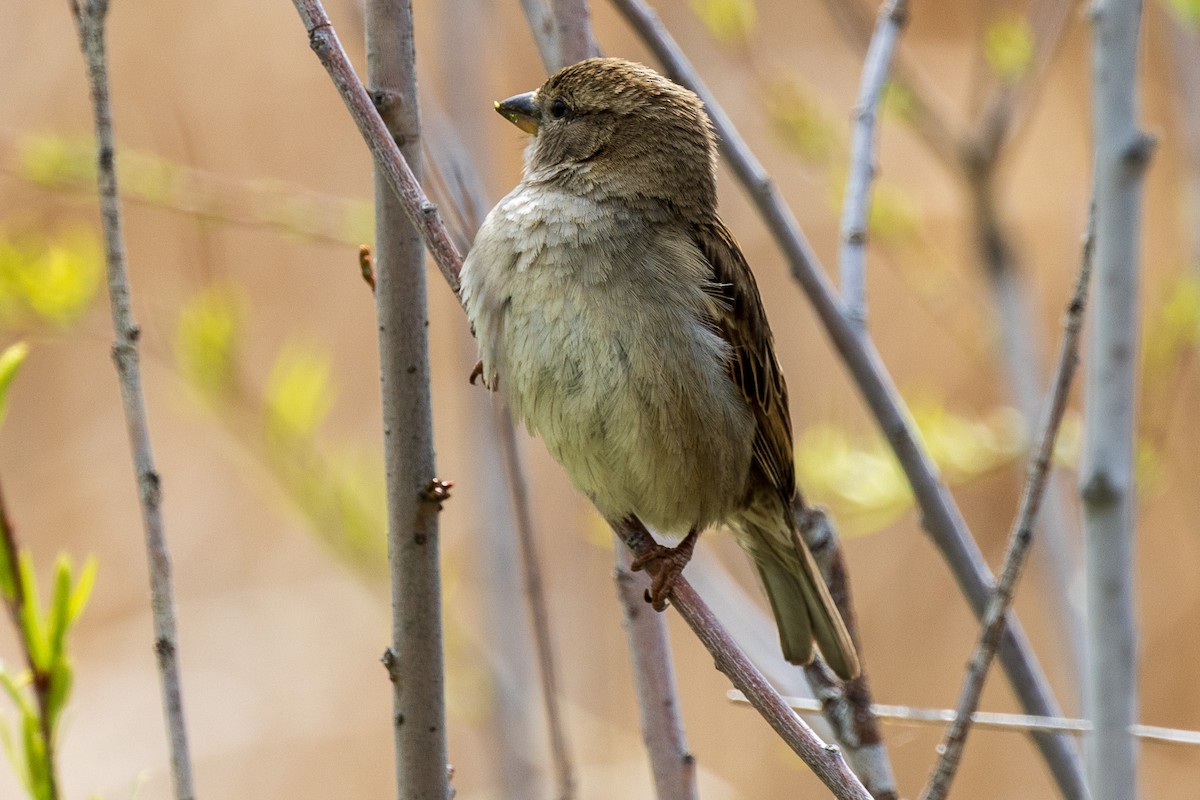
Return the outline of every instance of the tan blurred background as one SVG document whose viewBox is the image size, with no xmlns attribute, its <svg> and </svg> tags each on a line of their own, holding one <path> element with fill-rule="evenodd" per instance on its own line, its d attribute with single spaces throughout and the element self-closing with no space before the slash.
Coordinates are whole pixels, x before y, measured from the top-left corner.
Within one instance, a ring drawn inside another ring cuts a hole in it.
<svg viewBox="0 0 1200 800">
<path fill-rule="evenodd" d="M 126 162 L 126 229 L 149 412 L 175 569 L 184 688 L 200 798 L 385 797 L 394 795 L 389 685 L 378 660 L 390 633 L 386 584 L 380 578 L 379 402 L 372 297 L 357 275 L 357 243 L 369 237 L 370 157 L 316 59 L 290 2 L 114 3 L 109 25 L 117 145 L 143 161 Z M 95 593 L 73 637 L 77 682 L 60 743 L 64 797 L 168 798 L 169 788 L 141 531 L 114 369 L 106 299 L 92 277 L 94 298 L 58 322 L 3 305 L 3 345 L 25 338 L 33 349 L 13 388 L 0 442 L 0 477 L 10 516 L 45 579 L 58 552 L 99 560 Z M 956 496 L 990 564 L 998 563 L 1023 476 L 995 316 L 975 251 L 963 181 L 929 154 L 894 107 L 882 122 L 880 228 L 870 255 L 870 328 L 897 383 L 943 441 Z M 738 185 L 722 174 L 722 209 L 757 272 L 792 391 L 792 417 L 818 462 L 802 467 L 812 499 L 830 504 L 842 522 L 867 660 L 880 703 L 951 706 L 975 632 L 966 604 L 902 496 L 860 400 Z M 1200 656 L 1196 467 L 1200 390 L 1193 349 L 1196 210 L 1178 26 L 1164 5 L 1147 3 L 1143 30 L 1143 120 L 1161 143 L 1147 178 L 1143 341 L 1157 341 L 1164 315 L 1183 315 L 1185 334 L 1156 368 L 1145 410 L 1138 554 L 1142 720 L 1149 724 L 1200 729 L 1194 666 Z M 827 268 L 835 270 L 841 183 L 861 57 L 818 2 L 671 3 L 658 9 L 777 182 Z M 507 624 L 524 636 L 525 607 L 494 608 L 485 589 L 498 566 L 481 542 L 508 508 L 489 430 L 489 397 L 465 381 L 476 357 L 453 295 L 432 270 L 429 289 L 438 470 L 458 484 L 443 514 L 450 748 L 459 798 L 501 798 L 494 714 L 508 696 L 520 697 L 535 732 L 541 707 L 529 690 L 529 664 L 499 665 L 487 632 Z M 652 797 L 611 573 L 612 552 L 596 517 L 537 443 L 522 436 L 549 596 L 566 723 L 582 799 Z M 74 247 L 99 231 L 95 197 L 71 176 L 92 128 L 81 61 L 66 2 L 7 0 L 0 7 L 0 238 Z M 997 181 L 1000 212 L 1024 268 L 1033 332 L 1048 363 L 1076 266 L 1089 189 L 1088 33 L 1080 4 L 1022 133 L 1007 151 Z M 516 0 L 415 0 L 424 117 L 452 126 L 480 169 L 489 204 L 519 179 L 523 135 L 492 112 L 491 100 L 536 87 L 545 76 Z M 675 614 L 668 613 L 686 728 L 706 799 L 823 796 L 823 790 L 753 713 L 724 699 L 727 683 Z M 916 0 L 901 48 L 929 77 L 950 119 L 973 120 L 982 78 L 1020 41 L 1022 7 L 985 1 Z M 955 796 L 1000 799 L 1056 796 L 1037 751 L 1018 733 L 974 732 Z M 1037 550 L 1016 605 L 1067 713 L 1077 714 L 1079 690 L 1059 600 L 1071 581 Z M 1194 798 L 1200 775 L 1200 750 L 1149 743 L 1142 748 L 1142 797 Z M 888 725 L 884 730 L 904 794 L 916 795 L 933 761 L 939 729 Z M 225 339 L 222 386 L 206 388 L 187 343 L 205 335 L 204 297 L 236 327 Z M 607 3 L 593 4 L 595 30 L 606 53 L 654 62 Z M 363 66 L 361 8 L 333 0 L 328 8 L 356 64 Z M 712 534 L 704 541 L 752 593 L 757 591 L 731 542 Z M 548 797 L 546 744 L 537 736 L 522 747 L 536 764 L 532 797 Z M 1017 710 L 1004 679 L 992 676 L 983 708 Z M 263 401 L 301 406 L 290 433 L 273 429 L 288 412 L 263 413 Z M 20 663 L 9 625 L 0 623 L 0 657 Z M 20 797 L 12 770 L 0 761 L 0 798 Z M 325 507 L 304 499 L 333 484 L 341 493 Z M 989 36 L 1001 38 L 999 56 L 982 58 Z M 849 466 L 835 474 L 831 454 L 849 452 Z M 1075 476 L 1067 447 L 1066 499 Z M 202 329 L 188 341 L 181 319 Z M 205 215 L 174 210 L 192 201 Z"/>
</svg>

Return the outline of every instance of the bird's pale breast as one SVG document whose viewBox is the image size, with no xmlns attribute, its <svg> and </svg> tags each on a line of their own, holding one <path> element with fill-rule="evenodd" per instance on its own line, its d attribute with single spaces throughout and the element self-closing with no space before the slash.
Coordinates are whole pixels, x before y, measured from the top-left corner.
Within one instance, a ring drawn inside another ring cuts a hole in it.
<svg viewBox="0 0 1200 800">
<path fill-rule="evenodd" d="M 723 520 L 743 501 L 755 428 L 753 417 L 727 373 L 728 345 L 704 323 L 704 311 L 714 300 L 704 289 L 710 273 L 701 255 L 683 231 L 640 210 L 522 183 L 493 210 L 479 232 L 462 273 L 463 298 L 480 347 L 486 379 L 499 381 L 499 387 L 531 432 L 538 434 L 575 483 L 610 520 L 634 514 L 659 531 L 673 533 Z"/>
</svg>

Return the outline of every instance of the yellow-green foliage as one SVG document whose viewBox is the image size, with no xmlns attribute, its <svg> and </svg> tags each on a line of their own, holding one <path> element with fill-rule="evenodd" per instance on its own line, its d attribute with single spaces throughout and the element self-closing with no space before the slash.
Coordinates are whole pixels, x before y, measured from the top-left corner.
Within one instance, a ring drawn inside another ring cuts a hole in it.
<svg viewBox="0 0 1200 800">
<path fill-rule="evenodd" d="M 1200 28 L 1200 0 L 1168 0 L 1168 4 L 1181 20 L 1195 28 Z"/>
<path fill-rule="evenodd" d="M 1032 63 L 1034 42 L 1033 34 L 1028 21 L 1024 16 L 1014 13 L 1004 15 L 987 26 L 985 33 L 984 52 L 988 64 L 996 75 L 1006 81 L 1016 81 L 1027 73 Z"/>
<path fill-rule="evenodd" d="M 18 549 L 5 512 L 0 514 L 0 600 L 8 608 L 27 659 L 26 669 L 14 669 L 0 662 L 0 687 L 16 709 L 18 717 L 15 733 L 7 719 L 0 719 L 0 743 L 32 800 L 54 800 L 55 766 L 53 758 L 59 721 L 70 696 L 74 671 L 68 655 L 67 634 L 84 609 L 95 580 L 96 562 L 91 558 L 76 572 L 67 556 L 60 556 L 55 566 L 50 604 L 43 608 L 30 552 Z M 10 384 L 27 351 L 23 344 L 10 346 L 0 357 L 0 409 L 5 407 Z"/>
<path fill-rule="evenodd" d="M 757 23 L 757 12 L 753 0 L 691 0 L 691 8 L 713 36 L 720 41 L 731 44 L 743 44 L 748 40 Z"/>
<path fill-rule="evenodd" d="M 796 444 L 798 480 L 806 494 L 815 500 L 831 505 L 842 529 L 848 536 L 876 530 L 892 521 L 912 505 L 913 500 L 907 479 L 888 445 L 879 436 L 853 437 L 843 429 L 832 425 L 817 425 L 801 433 Z M 913 417 L 931 455 L 950 484 L 962 483 L 1007 463 L 1022 452 L 1026 444 L 1026 430 L 1018 413 L 1003 407 L 978 420 L 956 414 L 934 402 L 923 401 L 913 405 Z"/>
<path fill-rule="evenodd" d="M 122 197 L 155 207 L 175 210 L 203 219 L 237 224 L 266 226 L 301 239 L 335 241 L 355 245 L 373 238 L 373 213 L 371 203 L 326 196 L 296 186 L 271 180 L 240 181 L 198 170 L 152 154 L 119 147 L 117 170 Z M 17 174 L 33 184 L 56 190 L 95 191 L 95 144 L 88 139 L 45 134 L 27 136 L 18 143 Z"/>
<path fill-rule="evenodd" d="M 0 327 L 20 328 L 40 323 L 63 327 L 75 321 L 90 307 L 98 288 L 103 270 L 103 255 L 101 246 L 93 231 L 83 228 L 74 228 L 53 239 L 41 233 L 27 232 L 11 235 L 0 232 Z"/>
<path fill-rule="evenodd" d="M 204 403 L 215 404 L 229 400 L 237 387 L 236 362 L 238 357 L 237 346 L 240 337 L 246 302 L 242 294 L 232 287 L 220 285 L 206 288 L 186 302 L 181 310 L 175 336 L 175 354 L 178 365 L 189 386 L 196 391 Z"/>
<path fill-rule="evenodd" d="M 836 127 L 827 119 L 819 102 L 805 84 L 796 79 L 783 78 L 774 82 L 767 91 L 766 109 L 775 132 L 784 146 L 796 153 L 805 161 L 816 166 L 828 166 L 832 160 L 839 157 L 841 135 Z"/>
<path fill-rule="evenodd" d="M 261 391 L 238 377 L 248 371 L 241 365 L 244 322 L 250 305 L 243 293 L 228 285 L 216 285 L 196 294 L 182 309 L 175 335 L 175 352 L 181 374 L 202 403 L 259 458 L 319 539 L 350 564 L 371 575 L 381 574 L 385 564 L 385 491 L 379 454 L 365 454 L 357 448 L 330 448 L 321 442 L 320 431 L 337 397 L 331 358 L 321 349 L 295 342 L 285 345 L 273 361 Z"/>
</svg>

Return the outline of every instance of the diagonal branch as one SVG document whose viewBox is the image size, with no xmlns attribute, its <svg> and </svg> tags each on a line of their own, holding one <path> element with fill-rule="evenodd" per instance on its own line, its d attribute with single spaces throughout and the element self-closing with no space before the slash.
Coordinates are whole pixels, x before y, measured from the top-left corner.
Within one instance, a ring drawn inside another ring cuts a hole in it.
<svg viewBox="0 0 1200 800">
<path fill-rule="evenodd" d="M 922 514 L 922 523 L 945 559 L 977 617 L 982 618 L 990 598 L 992 577 L 950 492 L 939 479 L 935 468 L 912 426 L 907 411 L 870 338 L 858 333 L 796 222 L 763 169 L 658 18 L 641 0 L 612 0 L 617 7 L 661 61 L 670 77 L 700 95 L 718 132 L 721 148 L 779 245 L 797 282 L 801 285 L 906 474 Z M 1015 617 L 1010 617 L 1000 645 L 1000 657 L 1012 685 L 1026 712 L 1042 716 L 1062 716 L 1043 671 Z M 1087 796 L 1077 752 L 1067 738 L 1035 733 L 1034 737 L 1063 792 L 1069 799 Z"/>
<path fill-rule="evenodd" d="M 115 148 L 109 91 L 105 28 L 108 0 L 71 1 L 71 6 L 86 63 L 98 150 L 98 187 L 104 233 L 107 279 L 115 337 L 113 356 L 119 376 L 124 412 L 136 474 L 148 559 L 157 662 L 160 674 L 163 707 L 168 733 L 175 800 L 191 800 L 195 797 L 183 707 L 170 554 L 165 538 L 161 502 L 161 482 L 154 463 L 140 373 L 138 341 L 141 333 L 133 318 L 115 165 Z"/>
<path fill-rule="evenodd" d="M 1090 226 L 1084 244 L 1081 267 L 1065 318 L 1064 331 L 1047 414 L 1030 469 L 1018 516 L 1007 547 L 1002 571 L 986 613 L 980 636 L 968 664 L 968 670 L 956 709 L 954 722 L 946 729 L 940 749 L 941 754 L 923 795 L 923 800 L 942 800 L 948 793 L 959 764 L 973 715 L 978 707 L 985 679 L 1006 622 L 1006 616 L 1015 594 L 1015 587 L 1033 539 L 1034 526 L 1048 478 L 1054 446 L 1066 407 L 1069 391 L 1078 363 L 1078 348 L 1091 272 L 1093 235 Z"/>
</svg>

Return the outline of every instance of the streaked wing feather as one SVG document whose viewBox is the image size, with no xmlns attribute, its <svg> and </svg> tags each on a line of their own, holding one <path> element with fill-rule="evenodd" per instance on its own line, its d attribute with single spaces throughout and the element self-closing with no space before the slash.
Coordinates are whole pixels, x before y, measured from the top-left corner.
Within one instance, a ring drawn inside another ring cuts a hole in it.
<svg viewBox="0 0 1200 800">
<path fill-rule="evenodd" d="M 733 235 L 720 220 L 694 226 L 693 237 L 712 269 L 712 284 L 709 291 L 716 301 L 712 313 L 714 327 L 731 346 L 732 356 L 729 368 L 731 377 L 754 412 L 758 425 L 753 450 L 754 462 L 789 504 L 795 489 L 792 434 L 785 381 L 775 356 L 773 339 L 754 277 Z"/>
</svg>

